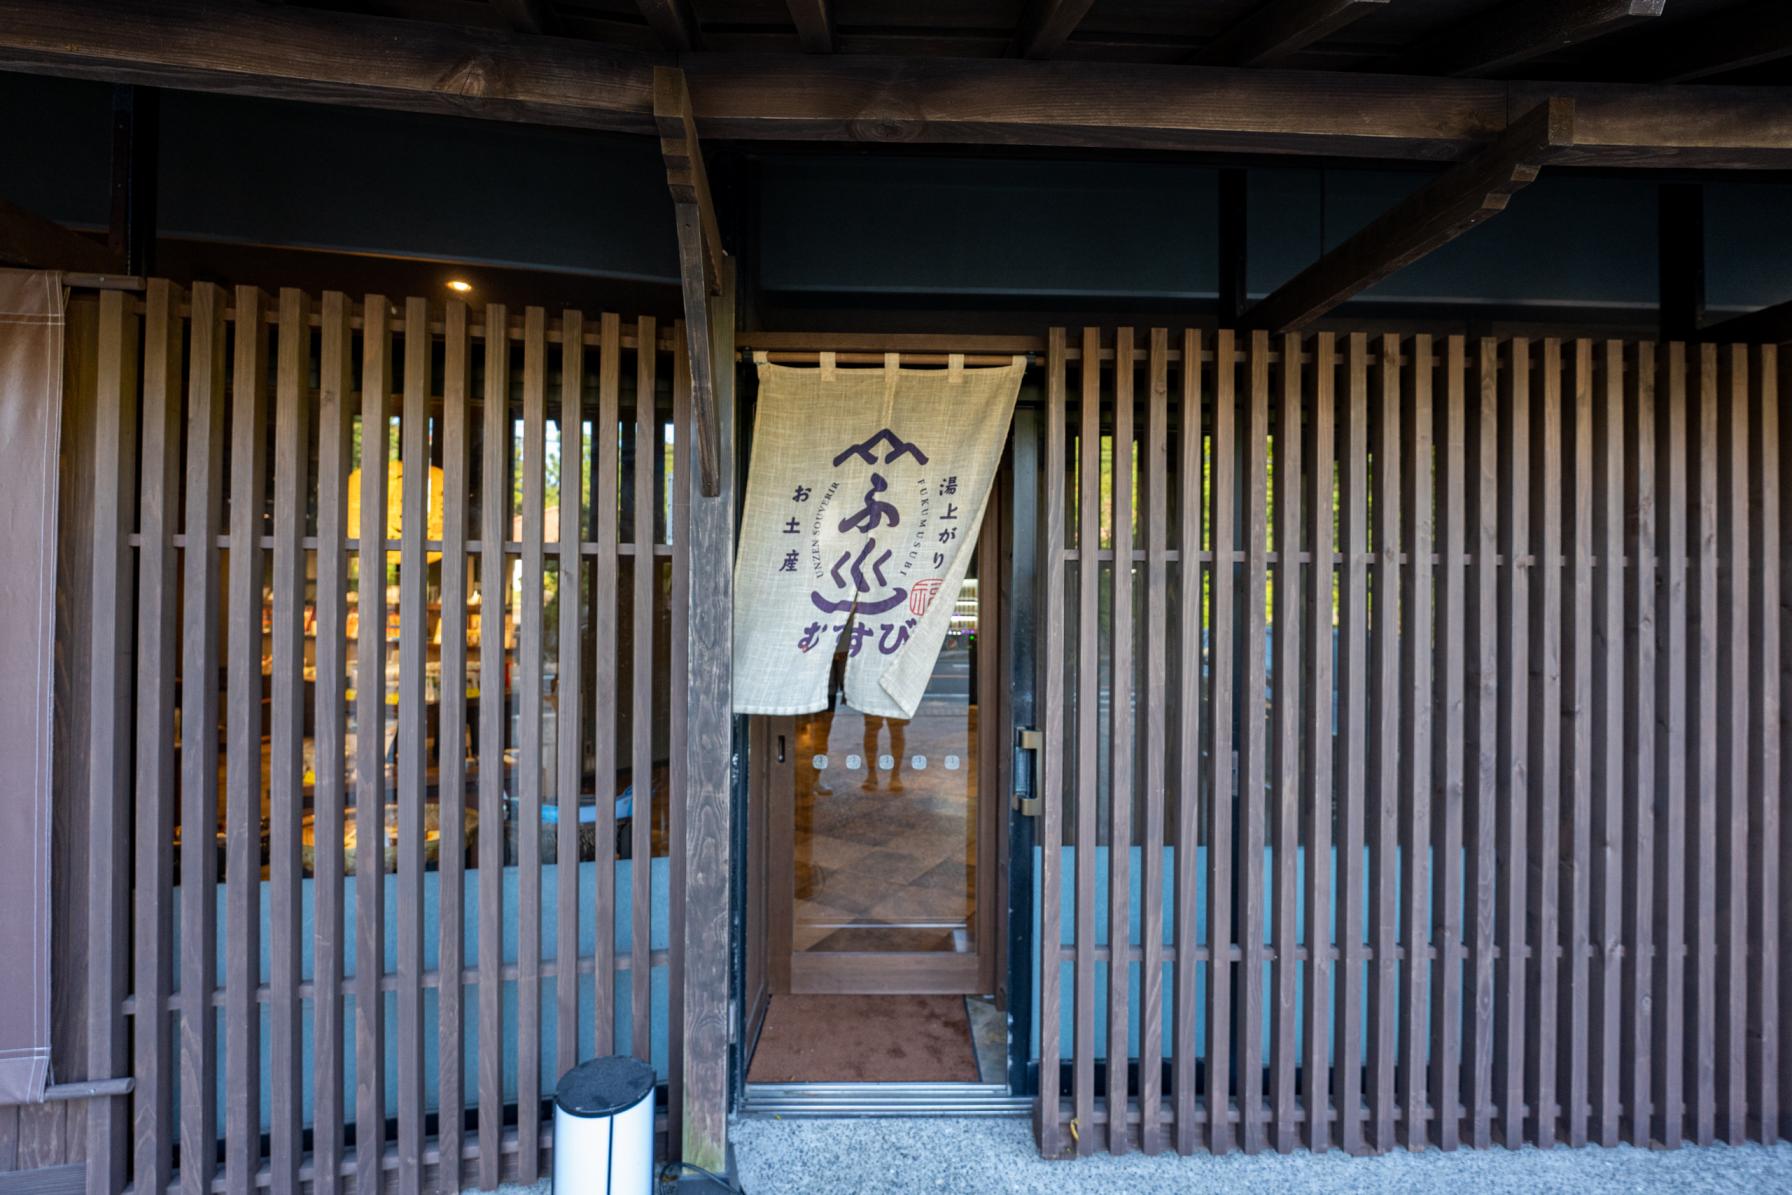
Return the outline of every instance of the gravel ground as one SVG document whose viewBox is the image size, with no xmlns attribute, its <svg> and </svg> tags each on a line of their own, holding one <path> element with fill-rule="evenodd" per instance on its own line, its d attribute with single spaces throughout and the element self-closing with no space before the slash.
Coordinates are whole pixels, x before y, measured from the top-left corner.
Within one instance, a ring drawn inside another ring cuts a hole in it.
<svg viewBox="0 0 1792 1195">
<path fill-rule="evenodd" d="M 831 1120 L 741 1118 L 732 1127 L 741 1181 L 749 1195 L 799 1195 L 803 1193 L 940 1192 L 976 1193 L 1110 1192 L 1140 1195 L 1147 1192 L 1449 1192 L 1455 1195 L 1549 1192 L 1670 1192 L 1681 1195 L 1709 1192 L 1792 1193 L 1792 1146 L 1718 1146 L 1662 1151 L 1610 1147 L 1401 1153 L 1354 1159 L 1340 1153 L 1209 1157 L 1100 1156 L 1067 1163 L 1040 1160 L 1025 1120 L 875 1119 Z"/>
</svg>

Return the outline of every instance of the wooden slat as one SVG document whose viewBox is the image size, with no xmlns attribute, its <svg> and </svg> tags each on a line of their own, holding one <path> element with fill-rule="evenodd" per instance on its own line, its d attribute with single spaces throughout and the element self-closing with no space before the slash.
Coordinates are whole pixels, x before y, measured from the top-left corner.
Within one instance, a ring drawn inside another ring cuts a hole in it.
<svg viewBox="0 0 1792 1195">
<path fill-rule="evenodd" d="M 1111 685 L 1109 743 L 1108 947 L 1107 1092 L 1109 1153 L 1127 1153 L 1128 1132 L 1122 1112 L 1128 1105 L 1128 1082 L 1130 983 L 1130 904 L 1134 790 L 1133 710 L 1130 695 L 1134 690 L 1133 508 L 1134 332 L 1129 326 L 1116 331 L 1113 400 L 1111 491 L 1113 565 L 1110 614 Z M 1096 568 L 1090 553 L 1084 551 L 1085 568 Z"/>
<path fill-rule="evenodd" d="M 1591 1139 L 1606 1147 L 1619 1143 L 1624 1097 L 1622 1086 L 1623 961 L 1630 944 L 1625 935 L 1624 888 L 1627 881 L 1624 852 L 1626 791 L 1624 783 L 1625 636 L 1624 625 L 1626 479 L 1625 406 L 1626 366 L 1622 342 L 1613 340 L 1598 348 L 1599 372 L 1592 397 L 1590 466 L 1592 491 L 1591 548 L 1595 560 L 1585 600 L 1590 607 L 1591 825 L 1590 915 L 1593 952 L 1589 982 L 1589 1004 L 1596 1021 L 1591 1038 L 1588 1084 L 1592 1108 Z"/>
<path fill-rule="evenodd" d="M 1093 0 L 1029 0 L 1016 37 L 1020 56 L 1029 59 L 1050 59 L 1061 49 L 1092 6 Z"/>
<path fill-rule="evenodd" d="M 1341 525 L 1344 542 L 1344 574 L 1340 588 L 1339 625 L 1342 633 L 1338 703 L 1338 742 L 1344 747 L 1337 889 L 1343 906 L 1338 921 L 1340 968 L 1336 1016 L 1339 1037 L 1338 1072 L 1333 1084 L 1340 1123 L 1340 1143 L 1348 1153 L 1363 1153 L 1364 982 L 1366 907 L 1365 841 L 1367 740 L 1369 732 L 1367 631 L 1368 623 L 1368 455 L 1369 433 L 1367 337 L 1353 332 L 1347 346 L 1348 402 L 1344 415 L 1345 442 L 1342 449 Z"/>
<path fill-rule="evenodd" d="M 509 533 L 511 423 L 509 413 L 510 373 L 507 309 L 501 304 L 487 304 L 484 314 L 485 358 L 481 438 L 479 718 L 478 735 L 479 824 L 484 828 L 504 825 L 506 709 L 508 692 L 505 644 L 509 588 L 503 544 Z M 480 833 L 478 841 L 478 1138 L 478 1186 L 488 1190 L 499 1183 L 504 1099 L 503 1000 L 503 950 L 502 946 L 504 841 L 501 833 Z"/>
<path fill-rule="evenodd" d="M 1496 1016 L 1493 1049 L 1494 1101 L 1500 1116 L 1498 1140 L 1508 1148 L 1517 1148 L 1525 1139 L 1526 958 L 1528 761 L 1529 703 L 1519 701 L 1529 682 L 1530 620 L 1527 616 L 1532 570 L 1518 567 L 1519 559 L 1531 555 L 1531 347 L 1529 341 L 1514 337 L 1503 354 L 1500 401 L 1499 494 L 1500 553 L 1508 565 L 1501 570 L 1499 587 L 1497 765 L 1499 820 L 1496 871 L 1498 954 L 1495 966 Z"/>
<path fill-rule="evenodd" d="M 1208 762 L 1208 936 L 1209 958 L 1206 1069 L 1210 1152 L 1228 1153 L 1235 1139 L 1232 1122 L 1233 1020 L 1232 1012 L 1234 920 L 1234 882 L 1231 844 L 1234 831 L 1235 734 L 1233 680 L 1235 662 L 1233 613 L 1236 602 L 1235 544 L 1236 384 L 1238 353 L 1233 333 L 1223 330 L 1216 335 L 1214 354 L 1214 402 L 1209 483 L 1211 494 L 1210 552 L 1212 561 L 1208 632 L 1211 725 Z"/>
<path fill-rule="evenodd" d="M 176 498 L 182 367 L 186 342 L 181 332 L 181 294 L 164 279 L 152 279 L 143 297 L 143 370 L 142 489 L 138 498 L 138 601 L 136 605 L 136 870 L 133 994 L 139 1009 L 133 1022 L 134 1144 L 133 1182 L 160 1191 L 168 1185 L 174 1139 L 174 1081 L 168 993 L 174 981 L 174 912 L 168 894 L 174 875 L 174 683 L 174 586 Z"/>
<path fill-rule="evenodd" d="M 1265 709 L 1267 679 L 1265 667 L 1266 623 L 1269 437 L 1269 337 L 1265 331 L 1252 333 L 1248 362 L 1249 389 L 1245 402 L 1244 568 L 1242 593 L 1243 637 L 1239 666 L 1243 669 L 1241 724 L 1237 733 L 1241 866 L 1239 936 L 1241 953 L 1236 1043 L 1241 1127 L 1245 1151 L 1252 1154 L 1264 1148 L 1263 1063 L 1265 921 L 1264 876 L 1266 792 L 1268 758 Z M 1215 638 L 1222 650 L 1230 650 L 1226 640 Z"/>
<path fill-rule="evenodd" d="M 620 1052 L 621 1026 L 615 1015 L 615 981 L 617 907 L 615 878 L 616 846 L 614 789 L 618 700 L 603 695 L 617 694 L 619 663 L 617 616 L 619 522 L 618 517 L 618 438 L 621 365 L 620 322 L 616 314 L 603 314 L 599 332 L 599 396 L 592 437 L 593 502 L 592 533 L 597 549 L 592 572 L 593 695 L 593 736 L 596 872 L 594 899 L 594 1049 L 601 1054 Z"/>
<path fill-rule="evenodd" d="M 1302 700 L 1300 675 L 1306 638 L 1300 625 L 1302 602 L 1301 571 L 1303 480 L 1302 444 L 1304 403 L 1300 337 L 1292 335 L 1282 338 L 1280 380 L 1274 436 L 1274 548 L 1277 554 L 1273 591 L 1274 615 L 1273 691 L 1274 695 L 1273 781 L 1274 925 L 1273 1036 L 1270 1089 L 1274 1146 L 1278 1152 L 1289 1153 L 1296 1143 L 1296 984 L 1301 965 L 1296 957 L 1300 839 Z M 1319 952 L 1310 933 L 1306 944 L 1309 961 Z"/>
<path fill-rule="evenodd" d="M 1780 350 L 1770 345 L 1753 350 L 1754 381 L 1749 418 L 1751 545 L 1750 639 L 1751 734 L 1748 748 L 1751 839 L 1749 866 L 1750 948 L 1748 968 L 1748 1035 L 1755 1045 L 1749 1056 L 1748 1095 L 1753 1132 L 1762 1143 L 1775 1143 L 1780 1136 L 1782 1042 L 1780 1020 L 1782 947 L 1781 908 L 1784 818 L 1780 803 L 1784 761 L 1781 733 L 1783 706 L 1781 664 L 1784 636 L 1780 598 L 1782 579 L 1781 444 L 1782 422 L 1779 417 L 1782 366 Z"/>
<path fill-rule="evenodd" d="M 130 494 L 137 461 L 136 423 L 141 345 L 138 316 L 122 292 L 104 292 L 99 299 L 99 329 L 93 458 L 91 605 L 93 613 L 88 660 L 89 715 L 87 749 L 89 759 L 88 848 L 90 859 L 118 859 L 120 866 L 90 868 L 85 929 L 87 1075 L 109 1077 L 129 1072 L 129 1038 L 122 1007 L 130 960 L 130 886 L 125 865 L 130 857 L 131 694 L 128 662 L 133 654 L 132 558 L 128 543 L 132 506 Z M 88 1110 L 86 1146 L 86 1195 L 107 1195 L 125 1185 L 130 1106 L 127 1100 L 95 1100 Z"/>
<path fill-rule="evenodd" d="M 1532 959 L 1526 975 L 1529 1025 L 1525 1056 L 1526 1090 L 1534 1143 L 1546 1148 L 1553 1145 L 1557 1131 L 1558 980 L 1562 763 L 1562 496 L 1563 470 L 1561 342 L 1555 338 L 1546 338 L 1532 406 L 1531 549 L 1533 554 L 1528 662 L 1529 688 L 1523 691 L 1530 720 L 1528 740 L 1528 883 L 1526 937 Z"/>
<path fill-rule="evenodd" d="M 520 1183 L 533 1183 L 539 1174 L 541 1111 L 541 825 L 543 760 L 542 699 L 545 452 L 547 345 L 545 309 L 534 305 L 526 309 L 524 320 L 521 519 L 521 556 L 520 613 L 516 660 L 518 725 L 516 790 L 520 796 L 517 834 L 518 876 L 517 1087 Z"/>
<path fill-rule="evenodd" d="M 1719 350 L 1720 388 L 1714 404 L 1718 438 L 1718 526 L 1717 693 L 1718 738 L 1716 808 L 1717 854 L 1723 865 L 1717 896 L 1716 1052 L 1714 1081 L 1721 1136 L 1731 1144 L 1741 1145 L 1747 1137 L 1748 989 L 1750 846 L 1750 601 L 1751 570 L 1750 441 L 1750 354 L 1746 345 Z"/>
<path fill-rule="evenodd" d="M 1687 614 L 1688 398 L 1684 344 L 1674 343 L 1666 347 L 1665 390 L 1657 402 L 1658 545 L 1664 576 L 1657 585 L 1656 753 L 1655 902 L 1654 912 L 1655 972 L 1651 1009 L 1654 1136 L 1666 1148 L 1677 1148 L 1683 1143 L 1686 1015 L 1685 969 L 1687 840 Z"/>
<path fill-rule="evenodd" d="M 183 926 L 180 973 L 181 1188 L 190 1193 L 208 1192 L 216 1169 L 217 1113 L 216 1016 L 210 998 L 217 979 L 216 941 L 219 730 L 219 560 L 209 545 L 220 529 L 223 489 L 224 425 L 229 396 L 226 387 L 226 294 L 220 287 L 202 283 L 192 291 L 186 470 L 185 543 L 200 546 L 182 553 L 181 818 L 180 914 Z"/>
<path fill-rule="evenodd" d="M 1203 604 L 1202 570 L 1199 563 L 1205 508 L 1203 497 L 1203 336 L 1193 330 L 1184 332 L 1181 344 L 1181 442 L 1179 458 L 1179 539 L 1180 603 L 1178 633 L 1177 720 L 1178 761 L 1174 920 L 1177 952 L 1173 986 L 1175 1006 L 1173 1094 L 1177 1153 L 1192 1154 L 1204 1144 L 1197 1088 L 1197 1000 L 1198 948 L 1201 935 L 1197 861 L 1200 836 L 1200 783 Z M 1053 642 L 1049 618 L 1041 621 L 1047 643 Z M 1208 944 L 1209 975 L 1213 952 Z"/>
<path fill-rule="evenodd" d="M 834 34 L 830 0 L 786 0 L 786 6 L 797 31 L 799 40 L 804 50 L 810 53 L 831 53 L 834 48 Z"/>
<path fill-rule="evenodd" d="M 1593 659 L 1594 345 L 1584 338 L 1573 342 L 1571 394 L 1564 407 L 1565 484 L 1556 488 L 1567 493 L 1569 503 L 1563 529 L 1566 538 L 1562 638 L 1562 815 L 1556 820 L 1569 837 L 1557 856 L 1568 866 L 1559 882 L 1564 909 L 1559 936 L 1563 956 L 1556 1016 L 1562 1030 L 1556 1066 L 1557 1088 L 1562 1110 L 1562 1134 L 1571 1146 L 1584 1146 L 1588 1142 L 1591 909 L 1594 862 L 1592 844 L 1593 798 Z"/>
<path fill-rule="evenodd" d="M 579 1061 L 579 969 L 573 962 L 579 957 L 579 835 L 583 761 L 582 659 L 581 612 L 584 595 L 582 573 L 583 461 L 584 317 L 570 309 L 562 314 L 559 428 L 558 644 L 555 687 L 557 761 L 556 924 L 556 1076 L 562 1075 Z"/>
<path fill-rule="evenodd" d="M 1064 794 L 1064 681 L 1059 652 L 1065 633 L 1065 527 L 1067 443 L 1066 418 L 1066 329 L 1053 326 L 1048 334 L 1044 431 L 1043 498 L 1044 513 L 1039 558 L 1041 606 L 1038 644 L 1041 745 L 1039 757 L 1040 826 L 1040 948 L 1042 958 L 1039 1015 L 1040 1055 L 1039 1091 L 1034 1129 L 1042 1156 L 1055 1159 L 1064 1148 L 1059 1093 L 1060 1031 L 1061 854 Z M 1193 1073 L 1193 1059 L 1179 1022 L 1175 1043 L 1178 1065 Z M 1177 925 L 1180 943 L 1191 940 L 1179 907 Z M 1177 1087 L 1180 1108 L 1183 1090 L 1179 1072 Z M 1177 987 L 1178 1002 L 1184 996 L 1180 978 Z"/>
<path fill-rule="evenodd" d="M 1468 786 L 1465 781 L 1465 602 L 1468 577 L 1467 503 L 1470 490 L 1467 471 L 1467 353 L 1464 338 L 1452 335 L 1444 346 L 1441 419 L 1435 459 L 1441 515 L 1437 523 L 1439 559 L 1436 575 L 1436 650 L 1439 678 L 1436 694 L 1430 782 L 1440 804 L 1432 819 L 1432 861 L 1434 894 L 1429 910 L 1420 914 L 1429 925 L 1437 959 L 1431 975 L 1428 1098 L 1433 1118 L 1431 1138 L 1443 1150 L 1457 1149 L 1461 1135 L 1463 1034 L 1464 926 L 1464 821 Z"/>
<path fill-rule="evenodd" d="M 1692 540 L 1688 547 L 1696 571 L 1690 579 L 1689 668 L 1692 687 L 1688 751 L 1688 813 L 1694 821 L 1688 846 L 1692 905 L 1688 911 L 1689 947 L 1693 988 L 1686 1016 L 1691 1049 L 1688 1065 L 1693 1140 L 1700 1145 L 1715 1140 L 1717 1022 L 1721 1014 L 1717 1006 L 1718 902 L 1719 733 L 1718 722 L 1718 543 L 1717 412 L 1720 399 L 1716 345 L 1699 345 L 1699 375 L 1691 498 Z"/>
<path fill-rule="evenodd" d="M 1466 680 L 1469 704 L 1465 714 L 1465 827 L 1469 972 L 1466 977 L 1474 1019 L 1462 1037 L 1468 1141 L 1475 1148 L 1490 1147 L 1495 1109 L 1494 1058 L 1497 849 L 1499 845 L 1498 814 L 1501 798 L 1499 717 L 1500 569 L 1496 562 L 1500 546 L 1500 356 L 1497 342 L 1488 337 L 1476 345 L 1473 404 L 1466 414 L 1464 479 L 1469 489 L 1465 518 L 1474 520 L 1463 541 L 1475 554 L 1466 595 Z"/>
<path fill-rule="evenodd" d="M 1339 362 L 1335 333 L 1320 333 L 1314 341 L 1312 403 L 1307 420 L 1305 499 L 1308 511 L 1311 567 L 1306 595 L 1304 644 L 1306 656 L 1300 731 L 1307 739 L 1301 790 L 1306 848 L 1305 917 L 1308 962 L 1302 1025 L 1305 1035 L 1300 1094 L 1307 1121 L 1306 1145 L 1317 1154 L 1332 1145 L 1334 1105 L 1330 1085 L 1334 1038 L 1333 895 L 1333 820 L 1336 803 L 1334 686 L 1336 633 L 1334 622 L 1336 472 L 1334 463 L 1336 439 L 1335 394 Z"/>
<path fill-rule="evenodd" d="M 698 748 L 688 740 L 690 703 L 703 703 L 707 696 L 696 694 L 689 670 L 690 522 L 692 491 L 686 471 L 688 464 L 696 474 L 699 493 L 709 482 L 719 486 L 719 474 L 704 480 L 700 475 L 704 448 L 691 442 L 699 437 L 694 417 L 693 340 L 701 335 L 708 350 L 708 334 L 678 322 L 673 328 L 673 343 L 685 345 L 685 352 L 673 351 L 671 389 L 671 451 L 661 485 L 662 498 L 670 504 L 666 539 L 672 545 L 666 654 L 670 693 L 667 699 L 667 764 L 668 920 L 672 946 L 667 955 L 668 1140 L 679 1140 L 685 1159 L 708 1169 L 726 1165 L 724 1140 L 691 1141 L 685 1134 L 686 1101 L 684 1091 L 687 1062 L 707 1079 L 714 1074 L 713 1065 L 686 1041 L 687 1004 L 702 1004 L 730 982 L 717 975 L 706 991 L 703 983 L 686 983 L 686 911 L 690 878 L 712 884 L 716 881 L 704 864 L 692 871 L 687 839 L 686 806 L 690 777 L 690 753 Z M 730 560 L 733 553 L 712 542 L 709 549 Z M 706 1158 L 702 1159 L 689 1152 L 695 1143 Z M 711 671 L 712 682 L 721 686 L 724 678 Z M 726 945 L 717 941 L 712 947 L 725 955 Z M 722 1097 L 721 1119 L 725 1120 L 726 1095 Z M 725 1050 L 725 1039 L 714 1048 Z"/>
<path fill-rule="evenodd" d="M 1656 1080 L 1650 1057 L 1654 1039 L 1653 997 L 1656 967 L 1655 802 L 1661 781 L 1656 772 L 1657 626 L 1657 476 L 1656 345 L 1640 343 L 1628 356 L 1624 395 L 1624 488 L 1626 572 L 1624 582 L 1624 788 L 1630 795 L 1624 829 L 1623 931 L 1627 949 L 1622 975 L 1620 1087 L 1628 1121 L 1620 1127 L 1629 1144 L 1646 1148 L 1653 1136 L 1651 1106 Z"/>
<path fill-rule="evenodd" d="M 633 466 L 634 564 L 633 569 L 631 771 L 634 797 L 631 830 L 631 1050 L 635 1057 L 651 1062 L 651 1021 L 651 857 L 654 634 L 658 568 L 652 547 L 655 543 L 656 463 L 660 450 L 660 427 L 655 408 L 657 355 L 647 347 L 656 344 L 655 320 L 644 316 L 637 325 L 637 356 Z"/>
<path fill-rule="evenodd" d="M 1098 1136 L 1095 1126 L 1095 1022 L 1094 1011 L 1096 931 L 1095 909 L 1097 842 L 1099 707 L 1099 590 L 1101 418 L 1100 332 L 1092 327 L 1083 329 L 1079 432 L 1077 453 L 1078 581 L 1076 679 L 1076 708 L 1075 973 L 1073 988 L 1074 1115 L 1081 1131 L 1074 1138 L 1079 1157 L 1096 1152 Z"/>
<path fill-rule="evenodd" d="M 246 1188 L 260 1167 L 260 969 L 262 785 L 261 778 L 261 680 L 264 555 L 259 546 L 266 498 L 267 344 L 266 296 L 253 287 L 236 287 L 230 440 L 228 602 L 230 612 L 226 658 L 228 701 L 225 815 L 226 819 L 225 1104 L 225 1157 L 228 1182 Z"/>
<path fill-rule="evenodd" d="M 1139 1068 L 1140 1149 L 1149 1156 L 1162 1149 L 1163 1009 L 1163 866 L 1165 842 L 1166 717 L 1164 706 L 1167 674 L 1168 528 L 1169 361 L 1167 329 L 1155 328 L 1150 331 L 1147 366 L 1146 435 L 1139 470 L 1145 489 L 1141 518 L 1146 544 L 1146 602 L 1144 644 L 1144 839 L 1141 875 L 1141 1011 Z"/>
<path fill-rule="evenodd" d="M 1542 56 L 1604 36 L 1631 25 L 1663 15 L 1667 0 L 1507 0 L 1420 40 L 1403 55 L 1405 63 L 1434 75 L 1488 76 L 1498 74 Z"/>
<path fill-rule="evenodd" d="M 355 1023 L 355 1189 L 363 1195 L 378 1195 L 385 1141 L 384 1027 L 384 855 L 387 602 L 386 598 L 387 466 L 390 439 L 388 416 L 392 386 L 392 306 L 384 296 L 369 294 L 363 302 L 359 515 L 357 534 L 357 631 L 355 657 Z"/>
<path fill-rule="evenodd" d="M 689 52 L 700 48 L 700 34 L 690 0 L 636 0 L 636 7 L 662 47 L 668 51 Z"/>
<path fill-rule="evenodd" d="M 1268 0 L 1249 9 L 1192 57 L 1192 61 L 1203 64 L 1263 67 L 1280 64 L 1293 55 L 1371 13 L 1389 0 Z"/>
<path fill-rule="evenodd" d="M 1657 34 L 1626 47 L 1626 52 L 1642 64 L 1631 77 L 1674 83 L 1691 82 L 1792 56 L 1792 12 L 1777 0 L 1756 0 L 1707 15 L 1697 22 L 1678 22 Z"/>
<path fill-rule="evenodd" d="M 1433 900 L 1431 873 L 1436 860 L 1430 857 L 1433 730 L 1433 654 L 1439 645 L 1434 642 L 1433 485 L 1433 349 L 1431 336 L 1420 334 L 1412 339 L 1401 388 L 1401 512 L 1405 561 L 1401 574 L 1400 671 L 1401 706 L 1399 787 L 1400 925 L 1404 937 L 1396 1036 L 1399 1043 L 1395 1093 L 1402 1111 L 1405 1142 L 1409 1149 L 1422 1149 L 1428 1139 L 1427 1114 L 1426 1048 L 1432 969 L 1430 958 Z"/>
<path fill-rule="evenodd" d="M 1367 825 L 1370 876 L 1369 921 L 1372 958 L 1368 990 L 1368 1026 L 1365 1053 L 1373 1148 L 1382 1152 L 1394 1147 L 1395 1086 L 1397 1057 L 1396 990 L 1398 982 L 1397 895 L 1400 736 L 1401 720 L 1399 630 L 1400 622 L 1401 477 L 1399 336 L 1383 335 L 1378 346 L 1377 393 L 1370 418 L 1373 453 L 1370 492 L 1372 519 L 1372 602 L 1369 612 L 1369 712 L 1367 756 L 1367 785 L 1370 801 Z"/>
<path fill-rule="evenodd" d="M 397 892 L 396 901 L 397 1021 L 398 1188 L 407 1195 L 421 1189 L 424 1097 L 423 976 L 425 803 L 427 762 L 425 751 L 425 664 L 428 510 L 430 463 L 428 435 L 433 389 L 431 373 L 433 349 L 428 301 L 414 296 L 406 300 L 400 428 L 399 672 L 397 698 Z"/>
<path fill-rule="evenodd" d="M 311 402 L 311 303 L 303 291 L 288 288 L 279 293 L 275 428 L 271 642 L 269 806 L 270 1008 L 269 1062 L 272 1079 L 270 1185 L 280 1195 L 296 1191 L 303 1153 L 302 1126 L 303 1023 L 298 989 L 303 975 L 302 838 L 305 718 L 304 701 L 306 553 L 304 543 L 309 489 Z"/>
<path fill-rule="evenodd" d="M 438 1103 L 439 1108 L 437 1190 L 446 1195 L 459 1191 L 463 1179 L 465 985 L 458 978 L 463 972 L 465 931 L 467 656 L 468 563 L 467 552 L 467 497 L 470 490 L 470 437 L 471 347 L 467 304 L 451 299 L 444 310 L 441 436 L 443 481 L 439 708 L 437 752 L 439 843 L 438 857 L 439 910 L 438 969 L 445 981 L 439 985 L 437 1015 Z"/>
<path fill-rule="evenodd" d="M 318 462 L 314 750 L 313 812 L 314 816 L 313 1067 L 314 1101 L 312 1154 L 315 1188 L 331 1191 L 339 1190 L 343 1145 L 345 1067 L 344 1062 L 344 846 L 347 748 L 345 719 L 347 580 L 347 480 L 352 467 L 352 423 L 354 400 L 352 304 L 343 293 L 331 291 L 322 298 L 318 404 Z"/>
</svg>

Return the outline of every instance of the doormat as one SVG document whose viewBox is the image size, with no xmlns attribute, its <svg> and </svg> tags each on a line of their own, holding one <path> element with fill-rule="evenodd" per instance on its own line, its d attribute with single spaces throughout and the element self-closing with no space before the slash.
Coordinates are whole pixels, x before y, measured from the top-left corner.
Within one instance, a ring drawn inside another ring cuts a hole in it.
<svg viewBox="0 0 1792 1195">
<path fill-rule="evenodd" d="M 963 996 L 778 995 L 772 998 L 748 1073 L 750 1083 L 834 1082 L 979 1082 L 979 1075 Z"/>
</svg>

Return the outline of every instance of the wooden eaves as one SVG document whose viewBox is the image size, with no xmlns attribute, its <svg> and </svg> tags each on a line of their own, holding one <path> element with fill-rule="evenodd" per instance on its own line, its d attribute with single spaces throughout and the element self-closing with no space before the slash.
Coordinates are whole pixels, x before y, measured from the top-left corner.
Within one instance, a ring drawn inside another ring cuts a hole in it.
<svg viewBox="0 0 1792 1195">
<path fill-rule="evenodd" d="M 212 0 L 0 0 L 0 69 L 653 135 L 653 65 L 679 65 L 689 80 L 694 118 L 706 138 L 1177 150 L 1451 162 L 1470 158 L 1551 95 L 1577 101 L 1576 140 L 1557 158 L 1562 164 L 1702 168 L 1792 168 L 1792 88 L 1539 83 L 1222 67 L 828 55 L 641 54 L 564 39 L 280 6 L 227 4 Z"/>
</svg>

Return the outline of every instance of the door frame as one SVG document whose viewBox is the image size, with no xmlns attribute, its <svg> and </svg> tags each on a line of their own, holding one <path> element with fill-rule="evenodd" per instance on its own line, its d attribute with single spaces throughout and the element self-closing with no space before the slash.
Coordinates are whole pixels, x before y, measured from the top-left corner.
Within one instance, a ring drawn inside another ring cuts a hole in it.
<svg viewBox="0 0 1792 1195">
<path fill-rule="evenodd" d="M 989 497 L 978 538 L 979 568 L 977 787 L 974 952 L 964 954 L 869 952 L 805 953 L 791 949 L 795 900 L 794 717 L 751 717 L 750 741 L 761 751 L 765 766 L 752 768 L 751 808 L 762 811 L 766 837 L 755 853 L 765 861 L 765 884 L 754 893 L 763 900 L 763 920 L 757 935 L 764 943 L 762 962 L 767 994 L 989 994 L 997 992 L 998 961 L 1006 961 L 1006 901 L 1002 883 L 1008 802 L 1004 784 L 1010 773 L 1008 703 L 1002 692 L 1007 679 L 1003 658 L 1005 603 L 1004 513 L 1010 491 L 1007 475 L 1010 454 L 1005 451 Z M 748 943 L 747 955 L 757 954 L 757 944 Z"/>
</svg>

